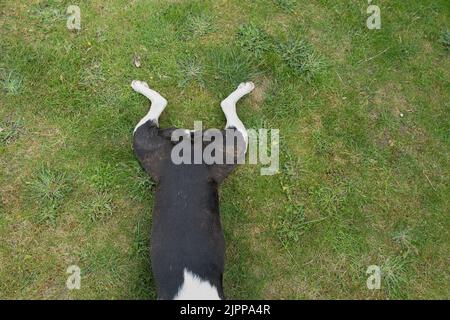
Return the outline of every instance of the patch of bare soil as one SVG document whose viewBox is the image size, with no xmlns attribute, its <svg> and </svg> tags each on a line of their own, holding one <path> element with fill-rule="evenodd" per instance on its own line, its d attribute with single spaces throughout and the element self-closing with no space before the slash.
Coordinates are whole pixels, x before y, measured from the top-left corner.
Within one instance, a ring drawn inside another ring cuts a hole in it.
<svg viewBox="0 0 450 320">
<path fill-rule="evenodd" d="M 260 77 L 262 78 L 258 78 L 255 82 L 255 89 L 252 91 L 251 96 L 251 103 L 252 107 L 259 110 L 261 106 L 264 102 L 266 98 L 267 92 L 269 90 L 271 82 L 268 78 L 264 77 Z"/>
</svg>

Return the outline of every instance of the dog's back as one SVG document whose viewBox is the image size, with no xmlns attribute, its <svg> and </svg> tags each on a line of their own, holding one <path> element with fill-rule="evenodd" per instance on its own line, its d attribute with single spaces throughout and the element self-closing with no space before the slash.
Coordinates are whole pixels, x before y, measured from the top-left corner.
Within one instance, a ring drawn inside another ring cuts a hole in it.
<svg viewBox="0 0 450 320">
<path fill-rule="evenodd" d="M 170 141 L 170 135 L 174 129 L 158 129 L 154 123 L 149 121 L 137 129 L 134 136 L 134 150 L 141 164 L 157 183 L 152 226 L 151 249 L 152 267 L 157 287 L 159 299 L 170 299 L 196 296 L 203 299 L 224 298 L 222 286 L 222 276 L 224 269 L 224 263 L 225 243 L 220 219 L 219 206 L 218 185 L 234 168 L 236 164 L 216 164 L 208 165 L 202 160 L 202 164 L 193 164 L 193 152 L 190 164 L 175 164 L 171 158 L 172 150 L 177 144 Z M 207 144 L 201 143 L 201 149 L 205 148 Z M 233 149 L 235 153 L 234 158 L 238 155 L 238 150 Z"/>
<path fill-rule="evenodd" d="M 220 103 L 227 121 L 225 131 L 209 130 L 204 133 L 196 131 L 188 142 L 185 138 L 180 142 L 172 142 L 172 137 L 191 137 L 191 133 L 185 130 L 174 132 L 175 128 L 162 130 L 158 128 L 158 120 L 168 101 L 144 82 L 135 80 L 131 84 L 133 89 L 151 100 L 151 108 L 135 127 L 133 147 L 139 161 L 148 174 L 157 182 L 157 186 L 153 216 L 151 248 L 152 265 L 159 299 L 215 299 L 224 298 L 222 283 L 224 264 L 225 243 L 220 220 L 219 207 L 218 186 L 238 163 L 242 163 L 246 152 L 248 136 L 246 129 L 236 112 L 236 104 L 238 100 L 253 90 L 255 85 L 251 82 L 241 83 L 236 90 Z M 182 150 L 182 162 L 171 157 L 187 144 L 193 152 L 189 154 Z M 207 149 L 210 153 L 208 159 L 204 159 Z"/>
</svg>

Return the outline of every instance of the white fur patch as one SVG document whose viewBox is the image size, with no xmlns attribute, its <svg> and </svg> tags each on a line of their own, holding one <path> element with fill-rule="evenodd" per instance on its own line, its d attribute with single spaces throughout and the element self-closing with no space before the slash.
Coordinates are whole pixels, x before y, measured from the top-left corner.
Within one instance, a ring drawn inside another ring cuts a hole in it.
<svg viewBox="0 0 450 320">
<path fill-rule="evenodd" d="M 186 269 L 184 269 L 184 281 L 177 294 L 175 295 L 174 300 L 220 300 L 220 298 L 216 287 L 212 285 L 207 281 L 202 280 L 200 277 L 194 274 Z"/>
<path fill-rule="evenodd" d="M 246 82 L 240 84 L 236 90 L 229 95 L 226 99 L 221 102 L 221 107 L 225 115 L 227 121 L 226 128 L 235 127 L 243 136 L 246 145 L 247 147 L 248 141 L 248 134 L 246 129 L 244 125 L 237 115 L 236 110 L 236 104 L 238 100 L 252 91 L 256 87 L 252 82 Z"/>
<path fill-rule="evenodd" d="M 133 90 L 143 95 L 148 98 L 151 102 L 151 106 L 149 111 L 139 122 L 135 127 L 134 132 L 141 126 L 147 122 L 147 121 L 152 120 L 157 126 L 158 124 L 159 117 L 165 108 L 167 104 L 167 100 L 164 98 L 157 92 L 149 88 L 148 84 L 146 82 L 135 80 L 133 80 L 131 86 Z"/>
<path fill-rule="evenodd" d="M 150 120 L 152 120 L 157 126 L 158 124 L 158 119 L 156 119 L 149 113 L 148 113 L 141 119 L 135 127 L 135 128 L 133 132 L 134 134 L 138 128 Z"/>
</svg>

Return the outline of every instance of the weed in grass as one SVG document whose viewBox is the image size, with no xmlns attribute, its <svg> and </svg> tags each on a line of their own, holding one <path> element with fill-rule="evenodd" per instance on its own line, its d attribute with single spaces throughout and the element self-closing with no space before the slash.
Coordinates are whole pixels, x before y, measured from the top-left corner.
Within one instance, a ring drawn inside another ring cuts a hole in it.
<svg viewBox="0 0 450 320">
<path fill-rule="evenodd" d="M 276 47 L 278 53 L 283 61 L 293 73 L 306 76 L 308 80 L 314 78 L 325 66 L 323 59 L 315 50 L 312 46 L 305 41 L 296 39 L 296 40 L 291 39 L 285 42 L 279 42 Z"/>
<path fill-rule="evenodd" d="M 407 228 L 406 229 L 402 229 L 395 232 L 394 232 L 392 237 L 393 241 L 399 245 L 402 249 L 403 250 L 405 250 L 405 255 L 407 255 L 411 253 L 414 254 L 418 254 L 418 250 L 414 243 L 411 233 L 411 229 Z"/>
<path fill-rule="evenodd" d="M 96 190 L 105 191 L 109 191 L 115 187 L 115 178 L 117 175 L 116 169 L 109 163 L 102 164 L 98 165 L 94 168 L 92 173 L 90 174 L 89 179 L 90 183 L 94 186 Z"/>
<path fill-rule="evenodd" d="M 287 198 L 291 200 L 291 196 L 293 187 L 291 186 L 295 186 L 298 180 L 299 176 L 300 159 L 294 156 L 290 150 L 285 146 L 282 150 L 280 155 L 281 171 L 280 179 L 282 183 L 283 190 Z M 280 145 L 284 144 L 283 138 L 281 138 Z"/>
<path fill-rule="evenodd" d="M 293 157 L 291 153 L 285 150 L 282 154 L 283 161 L 282 162 L 282 174 L 278 177 L 284 194 L 288 200 L 283 213 L 279 215 L 276 221 L 276 233 L 279 239 L 285 247 L 290 243 L 298 242 L 301 236 L 305 231 L 309 223 L 306 220 L 305 211 L 303 205 L 297 203 L 294 194 L 295 181 L 297 178 L 297 173 L 296 168 L 298 164 L 298 160 Z"/>
<path fill-rule="evenodd" d="M 90 201 L 82 204 L 82 208 L 85 214 L 88 218 L 90 222 L 94 222 L 103 221 L 109 217 L 113 214 L 113 210 L 112 201 L 111 195 L 104 193 L 99 193 L 94 196 Z"/>
<path fill-rule="evenodd" d="M 187 20 L 189 16 L 199 16 L 205 14 L 208 10 L 209 1 L 167 1 L 168 5 L 164 8 L 163 7 L 162 15 L 166 21 L 174 25 L 178 23 L 183 22 Z"/>
<path fill-rule="evenodd" d="M 214 31 L 213 19 L 209 16 L 204 14 L 198 15 L 191 15 L 187 18 L 186 25 L 186 38 L 198 38 L 208 34 Z"/>
<path fill-rule="evenodd" d="M 345 199 L 345 191 L 341 187 L 337 186 L 330 187 L 325 185 L 320 186 L 316 187 L 310 192 L 314 202 L 316 204 L 320 211 L 329 215 L 332 215 L 337 213 L 342 203 Z"/>
<path fill-rule="evenodd" d="M 39 212 L 37 213 L 37 217 L 36 222 L 39 223 L 43 223 L 47 222 L 51 224 L 52 226 L 56 226 L 56 222 L 58 214 L 58 210 L 54 207 L 46 207 L 39 209 Z"/>
<path fill-rule="evenodd" d="M 134 168 L 136 168 L 134 176 L 134 182 L 133 193 L 137 195 L 140 199 L 145 198 L 152 194 L 151 190 L 155 185 L 154 181 L 150 178 L 148 174 L 141 168 L 137 166 Z"/>
<path fill-rule="evenodd" d="M 443 29 L 440 39 L 440 41 L 447 51 L 450 51 L 450 30 L 448 29 L 444 30 Z"/>
<path fill-rule="evenodd" d="M 204 68 L 199 62 L 197 58 L 186 58 L 178 62 L 179 70 L 179 77 L 178 86 L 185 87 L 189 82 L 194 81 L 203 86 L 204 84 L 203 75 L 204 77 Z"/>
<path fill-rule="evenodd" d="M 401 287 L 407 282 L 406 275 L 406 262 L 404 258 L 399 256 L 392 256 L 387 258 L 381 267 L 382 284 L 384 284 L 389 293 L 389 295 L 395 298 L 400 298 L 401 294 Z"/>
<path fill-rule="evenodd" d="M 317 154 L 320 155 L 324 155 L 331 154 L 333 150 L 333 141 L 330 141 L 330 138 L 320 130 L 315 130 L 312 136 L 314 144 L 314 148 Z"/>
<path fill-rule="evenodd" d="M 274 0 L 274 3 L 280 8 L 290 13 L 294 11 L 296 5 L 295 1 L 291 0 Z"/>
<path fill-rule="evenodd" d="M 209 5 L 207 1 L 185 1 L 187 2 L 172 3 L 167 6 L 163 12 L 162 18 L 173 26 L 176 36 L 181 40 L 189 40 L 201 37 L 214 31 L 213 17 L 209 14 L 208 5 Z"/>
<path fill-rule="evenodd" d="M 285 206 L 283 213 L 277 218 L 275 227 L 278 238 L 286 249 L 287 249 L 288 244 L 299 242 L 300 238 L 309 228 L 313 224 L 323 220 L 326 218 L 321 218 L 313 220 L 307 220 L 306 218 L 304 206 L 297 201 L 295 197 L 295 188 L 298 177 L 298 172 L 299 160 L 292 156 L 291 152 L 284 150 L 282 154 L 282 174 L 278 177 L 284 194 L 288 200 Z"/>
<path fill-rule="evenodd" d="M 295 161 L 298 163 L 299 160 L 297 158 L 296 160 L 292 159 L 291 161 L 283 161 L 283 174 L 287 176 L 292 182 L 292 180 L 297 178 L 298 176 L 296 165 L 297 164 L 293 162 Z"/>
<path fill-rule="evenodd" d="M 106 28 L 102 27 L 98 27 L 96 30 L 96 40 L 101 43 L 101 42 L 105 42 L 108 38 L 107 36 L 107 32 Z"/>
<path fill-rule="evenodd" d="M 149 256 L 149 234 L 148 230 L 144 227 L 144 223 L 140 222 L 139 220 L 135 227 L 134 232 L 134 237 L 132 246 L 132 250 L 133 254 L 137 255 L 143 258 L 148 258 Z"/>
<path fill-rule="evenodd" d="M 240 83 L 254 79 L 259 73 L 255 68 L 254 64 L 250 60 L 248 56 L 239 50 L 232 48 L 212 48 L 207 53 L 207 58 L 208 58 L 210 67 L 208 73 L 212 75 L 212 80 L 216 85 L 220 82 L 219 86 L 220 94 L 221 95 L 232 90 Z"/>
<path fill-rule="evenodd" d="M 42 168 L 39 172 L 35 178 L 35 179 L 28 183 L 29 189 L 33 198 L 43 203 L 49 204 L 53 206 L 58 203 L 63 199 L 65 195 L 68 190 L 67 179 L 65 173 L 54 172 L 47 168 Z"/>
<path fill-rule="evenodd" d="M 286 209 L 284 213 L 278 217 L 276 224 L 276 230 L 278 237 L 283 244 L 298 242 L 298 241 L 305 230 L 307 225 L 306 222 L 305 212 L 303 206 L 293 204 L 289 204 Z"/>
<path fill-rule="evenodd" d="M 28 182 L 27 184 L 30 196 L 34 200 L 37 205 L 39 212 L 37 215 L 38 222 L 49 222 L 54 225 L 56 224 L 56 220 L 59 207 L 60 207 L 65 196 L 70 190 L 68 179 L 64 173 L 57 172 L 53 171 L 46 167 L 41 169 L 32 181 Z"/>
<path fill-rule="evenodd" d="M 98 85 L 105 80 L 105 79 L 101 65 L 102 64 L 98 61 L 92 61 L 92 63 L 83 70 L 81 74 L 80 80 L 80 84 L 87 87 L 94 87 Z"/>
<path fill-rule="evenodd" d="M 243 48 L 246 52 L 256 59 L 260 59 L 263 55 L 271 49 L 272 45 L 271 40 L 268 34 L 261 28 L 252 24 L 248 24 L 240 27 L 238 31 L 238 37 L 237 42 L 239 46 Z"/>
<path fill-rule="evenodd" d="M 30 10 L 30 17 L 31 17 L 37 20 L 43 24 L 41 25 L 46 25 L 48 26 L 58 21 L 67 19 L 66 18 L 66 16 L 63 11 L 57 8 L 51 6 L 51 2 L 41 2 L 38 7 L 35 7 Z"/>
<path fill-rule="evenodd" d="M 22 78 L 13 72 L 11 71 L 6 73 L 2 72 L 0 75 L 0 79 L 2 86 L 4 92 L 11 95 L 18 95 L 22 86 Z"/>
<path fill-rule="evenodd" d="M 6 121 L 2 123 L 0 123 L 0 140 L 1 144 L 7 145 L 16 140 L 19 136 L 23 129 L 23 124 L 21 120 L 16 120 L 18 121 Z"/>
<path fill-rule="evenodd" d="M 0 221 L 4 216 L 5 212 L 5 208 L 4 203 L 2 198 L 0 198 Z"/>
</svg>

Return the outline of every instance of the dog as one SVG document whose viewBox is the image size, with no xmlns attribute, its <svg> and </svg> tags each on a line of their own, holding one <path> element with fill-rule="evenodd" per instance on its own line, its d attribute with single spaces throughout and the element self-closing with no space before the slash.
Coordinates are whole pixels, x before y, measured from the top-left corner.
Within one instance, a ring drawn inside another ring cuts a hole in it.
<svg viewBox="0 0 450 320">
<path fill-rule="evenodd" d="M 131 85 L 132 89 L 150 100 L 150 110 L 136 125 L 133 136 L 133 147 L 135 155 L 143 168 L 156 183 L 155 203 L 154 205 L 150 247 L 152 270 L 156 284 L 158 299 L 205 299 L 209 300 L 225 299 L 222 282 L 224 267 L 225 242 L 220 218 L 218 188 L 220 184 L 233 170 L 237 165 L 237 159 L 246 153 L 248 141 L 248 135 L 244 125 L 237 115 L 236 104 L 242 97 L 250 93 L 255 87 L 252 82 L 242 83 L 220 104 L 226 118 L 225 130 L 221 131 L 224 137 L 226 129 L 233 132 L 238 140 L 237 147 L 231 149 L 224 145 L 215 155 L 224 158 L 232 153 L 233 162 L 206 163 L 203 159 L 200 163 L 187 163 L 175 164 L 171 157 L 173 149 L 180 141 L 174 141 L 172 136 L 177 128 L 159 129 L 159 118 L 167 105 L 167 100 L 154 90 L 150 89 L 146 82 L 134 80 Z M 186 135 L 195 143 L 195 133 L 186 129 Z M 203 142 L 200 146 L 203 150 L 210 144 Z"/>
</svg>

